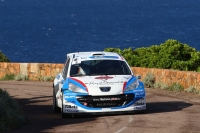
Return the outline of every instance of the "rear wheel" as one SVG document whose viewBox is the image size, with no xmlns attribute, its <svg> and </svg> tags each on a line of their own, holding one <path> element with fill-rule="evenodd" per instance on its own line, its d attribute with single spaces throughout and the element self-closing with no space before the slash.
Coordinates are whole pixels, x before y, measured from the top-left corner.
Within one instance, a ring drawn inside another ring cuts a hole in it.
<svg viewBox="0 0 200 133">
<path fill-rule="evenodd" d="M 56 97 L 55 89 L 53 88 L 54 89 L 53 92 L 53 112 L 55 113 L 59 113 L 60 112 L 60 108 L 57 106 Z"/>
</svg>

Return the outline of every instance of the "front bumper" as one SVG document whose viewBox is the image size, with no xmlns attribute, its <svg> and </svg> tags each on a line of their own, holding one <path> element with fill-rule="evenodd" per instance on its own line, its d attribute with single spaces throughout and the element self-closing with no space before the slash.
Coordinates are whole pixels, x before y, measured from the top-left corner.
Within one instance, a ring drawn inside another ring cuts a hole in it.
<svg viewBox="0 0 200 133">
<path fill-rule="evenodd" d="M 145 96 L 143 97 L 135 97 L 135 95 L 133 94 L 120 94 L 122 95 L 106 96 L 69 96 L 71 97 L 66 96 L 65 99 L 62 100 L 66 101 L 63 103 L 63 111 L 64 113 L 73 114 L 102 114 L 109 113 L 107 114 L 113 113 L 128 112 L 132 112 L 146 109 L 146 100 Z"/>
</svg>

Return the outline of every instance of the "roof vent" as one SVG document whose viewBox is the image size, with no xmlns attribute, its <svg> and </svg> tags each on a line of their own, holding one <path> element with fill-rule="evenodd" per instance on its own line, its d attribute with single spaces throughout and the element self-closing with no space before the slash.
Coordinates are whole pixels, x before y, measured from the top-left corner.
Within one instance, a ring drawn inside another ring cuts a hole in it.
<svg viewBox="0 0 200 133">
<path fill-rule="evenodd" d="M 104 56 L 105 54 L 100 52 L 98 53 L 92 53 L 92 56 Z"/>
</svg>

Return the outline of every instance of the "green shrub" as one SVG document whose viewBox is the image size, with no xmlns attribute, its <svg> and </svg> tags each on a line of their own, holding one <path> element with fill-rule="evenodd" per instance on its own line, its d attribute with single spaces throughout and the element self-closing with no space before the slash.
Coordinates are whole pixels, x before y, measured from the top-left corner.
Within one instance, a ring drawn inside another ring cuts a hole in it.
<svg viewBox="0 0 200 133">
<path fill-rule="evenodd" d="M 0 50 L 0 62 L 10 62 L 10 61 Z"/>
<path fill-rule="evenodd" d="M 14 80 L 15 75 L 13 74 L 6 74 L 4 77 L 0 78 L 0 80 Z"/>
<path fill-rule="evenodd" d="M 161 88 L 161 84 L 163 83 L 159 82 L 156 81 L 153 86 L 153 87 L 157 89 L 160 88 Z"/>
<path fill-rule="evenodd" d="M 164 83 L 162 83 L 160 88 L 164 90 L 165 90 L 169 89 L 169 85 L 168 85 Z"/>
<path fill-rule="evenodd" d="M 155 78 L 153 74 L 151 73 L 147 73 L 145 77 L 144 76 L 144 81 L 143 81 L 145 85 L 145 86 L 149 87 L 154 88 Z"/>
<path fill-rule="evenodd" d="M 183 91 L 184 89 L 184 88 L 181 84 L 177 83 L 173 83 L 169 88 L 170 91 Z"/>
<path fill-rule="evenodd" d="M 197 92 L 196 91 L 195 87 L 191 86 L 185 90 L 188 92 L 191 93 Z"/>
<path fill-rule="evenodd" d="M 166 84 L 161 82 L 158 82 L 156 81 L 153 86 L 155 87 L 153 88 L 166 90 L 170 87 Z"/>
<path fill-rule="evenodd" d="M 199 96 L 200 94 L 200 90 L 196 90 L 196 92 Z"/>
<path fill-rule="evenodd" d="M 154 68 L 171 69 L 189 71 L 200 71 L 200 52 L 186 44 L 180 43 L 179 41 L 170 39 L 168 40 L 167 40 L 163 43 L 159 45 L 153 45 L 149 47 L 143 47 L 135 49 L 129 48 L 122 50 L 118 48 L 107 48 L 103 51 L 114 52 L 116 52 L 122 55 L 126 60 L 129 64 L 131 66 L 139 67 Z"/>
<path fill-rule="evenodd" d="M 44 76 L 43 81 L 53 81 L 54 77 L 48 76 Z"/>
<path fill-rule="evenodd" d="M 6 131 L 17 128 L 21 126 L 27 122 L 26 118 L 21 110 L 20 111 L 19 105 L 16 100 L 15 100 L 9 96 L 9 94 L 5 91 L 1 89 L 0 90 L 0 132 L 5 131 Z"/>
<path fill-rule="evenodd" d="M 19 81 L 24 80 L 22 81 L 28 80 L 28 77 L 27 76 L 20 73 L 20 74 L 14 76 L 14 80 Z"/>
</svg>

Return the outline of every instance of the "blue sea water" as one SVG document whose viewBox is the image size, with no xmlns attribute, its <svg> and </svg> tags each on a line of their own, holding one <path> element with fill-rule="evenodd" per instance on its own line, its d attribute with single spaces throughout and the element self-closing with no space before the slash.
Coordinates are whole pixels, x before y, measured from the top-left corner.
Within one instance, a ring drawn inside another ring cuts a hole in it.
<svg viewBox="0 0 200 133">
<path fill-rule="evenodd" d="M 199 51 L 200 49 L 200 0 L 0 0 L 0 50 L 13 62 L 35 62 L 64 63 L 66 56 L 66 54 L 70 52 L 93 51 L 100 51 L 110 47 L 120 48 L 122 49 L 131 47 L 134 49 L 140 47 L 148 47 L 152 45 L 164 43 L 168 39 L 175 39 L 183 43 L 185 43 L 195 48 Z"/>
</svg>

